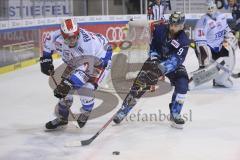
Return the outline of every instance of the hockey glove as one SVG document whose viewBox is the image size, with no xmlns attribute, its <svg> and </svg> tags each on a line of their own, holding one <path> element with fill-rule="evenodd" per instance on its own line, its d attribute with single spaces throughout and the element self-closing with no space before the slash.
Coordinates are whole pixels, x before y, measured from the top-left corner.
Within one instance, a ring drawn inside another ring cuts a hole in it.
<svg viewBox="0 0 240 160">
<path fill-rule="evenodd" d="M 236 37 L 234 36 L 232 32 L 227 32 L 224 37 L 224 41 L 229 43 L 229 44 L 235 51 L 238 47 L 238 41 Z"/>
<path fill-rule="evenodd" d="M 54 74 L 54 67 L 52 63 L 53 62 L 52 57 L 40 57 L 40 63 L 41 71 L 44 75 L 45 74 L 49 76 L 50 74 Z"/>
<path fill-rule="evenodd" d="M 55 90 L 54 91 L 54 96 L 58 98 L 65 98 L 69 92 L 72 88 L 72 84 L 67 80 L 62 80 L 60 84 L 58 85 L 57 86 Z"/>
<path fill-rule="evenodd" d="M 162 65 L 161 65 L 160 61 L 156 58 L 152 59 L 151 59 L 150 63 L 151 61 L 151 67 L 153 72 L 154 72 L 159 76 L 157 77 L 164 76 L 165 71 L 165 67 Z"/>
<path fill-rule="evenodd" d="M 154 59 L 154 60 L 149 58 L 144 64 L 141 71 L 140 70 L 139 81 L 149 85 L 153 85 L 157 84 L 157 82 L 159 78 L 159 77 L 163 76 L 164 73 L 159 69 L 159 65 L 160 63 L 158 59 Z"/>
</svg>

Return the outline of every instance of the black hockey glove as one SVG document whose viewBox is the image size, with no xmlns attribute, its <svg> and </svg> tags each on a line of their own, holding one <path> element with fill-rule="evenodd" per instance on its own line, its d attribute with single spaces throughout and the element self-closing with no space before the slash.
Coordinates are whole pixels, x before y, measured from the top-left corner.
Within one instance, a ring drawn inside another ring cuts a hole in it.
<svg viewBox="0 0 240 160">
<path fill-rule="evenodd" d="M 60 84 L 58 85 L 57 86 L 55 90 L 54 91 L 54 96 L 58 98 L 65 98 L 69 92 L 72 88 L 72 84 L 67 80 L 62 80 Z"/>
<path fill-rule="evenodd" d="M 54 67 L 52 63 L 53 61 L 51 56 L 49 57 L 40 57 L 40 63 L 41 71 L 42 73 L 47 75 L 49 76 L 50 74 L 54 74 Z"/>
<path fill-rule="evenodd" d="M 156 58 L 157 59 L 153 58 L 155 59 L 151 59 L 150 62 L 150 63 L 152 70 L 158 77 L 163 76 L 164 76 L 165 71 L 165 67 L 161 65 L 160 61 Z"/>
<path fill-rule="evenodd" d="M 137 83 L 138 83 L 143 86 L 144 84 L 147 85 L 156 85 L 158 81 L 158 79 L 162 76 L 164 76 L 164 72 L 160 69 L 159 70 L 160 61 L 158 59 L 154 59 L 154 60 L 150 58 L 148 59 L 147 59 L 137 77 Z"/>
</svg>

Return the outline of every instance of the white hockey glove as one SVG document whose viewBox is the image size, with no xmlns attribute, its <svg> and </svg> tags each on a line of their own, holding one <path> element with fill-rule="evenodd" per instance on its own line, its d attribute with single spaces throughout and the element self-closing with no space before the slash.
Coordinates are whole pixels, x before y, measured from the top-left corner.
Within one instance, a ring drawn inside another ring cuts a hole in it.
<svg viewBox="0 0 240 160">
<path fill-rule="evenodd" d="M 232 32 L 227 32 L 224 37 L 225 38 L 224 41 L 225 41 L 234 49 L 232 50 L 236 50 L 238 47 L 238 41 L 235 36 L 234 36 Z"/>
</svg>

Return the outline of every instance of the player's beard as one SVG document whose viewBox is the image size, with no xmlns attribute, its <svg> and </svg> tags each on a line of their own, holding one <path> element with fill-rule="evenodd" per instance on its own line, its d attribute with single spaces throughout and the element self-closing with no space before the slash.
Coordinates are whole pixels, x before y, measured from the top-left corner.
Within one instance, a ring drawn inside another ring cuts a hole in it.
<svg viewBox="0 0 240 160">
<path fill-rule="evenodd" d="M 175 26 L 176 27 L 171 26 L 173 27 L 169 26 L 169 28 L 170 36 L 173 37 L 180 31 L 183 29 L 183 26 L 179 26 L 177 27 Z"/>
<path fill-rule="evenodd" d="M 180 30 L 175 30 L 170 28 L 169 30 L 170 34 L 170 37 L 175 37 L 175 36 L 179 31 Z"/>
</svg>

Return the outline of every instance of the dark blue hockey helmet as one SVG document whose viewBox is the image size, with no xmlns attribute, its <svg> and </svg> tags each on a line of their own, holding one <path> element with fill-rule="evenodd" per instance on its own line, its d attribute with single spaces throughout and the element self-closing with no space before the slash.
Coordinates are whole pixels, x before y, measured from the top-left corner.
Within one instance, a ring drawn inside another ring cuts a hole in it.
<svg viewBox="0 0 240 160">
<path fill-rule="evenodd" d="M 184 24 L 185 22 L 185 17 L 184 13 L 180 12 L 174 11 L 175 12 L 171 14 L 169 18 L 169 24 L 178 24 L 176 25 L 180 24 Z"/>
</svg>

